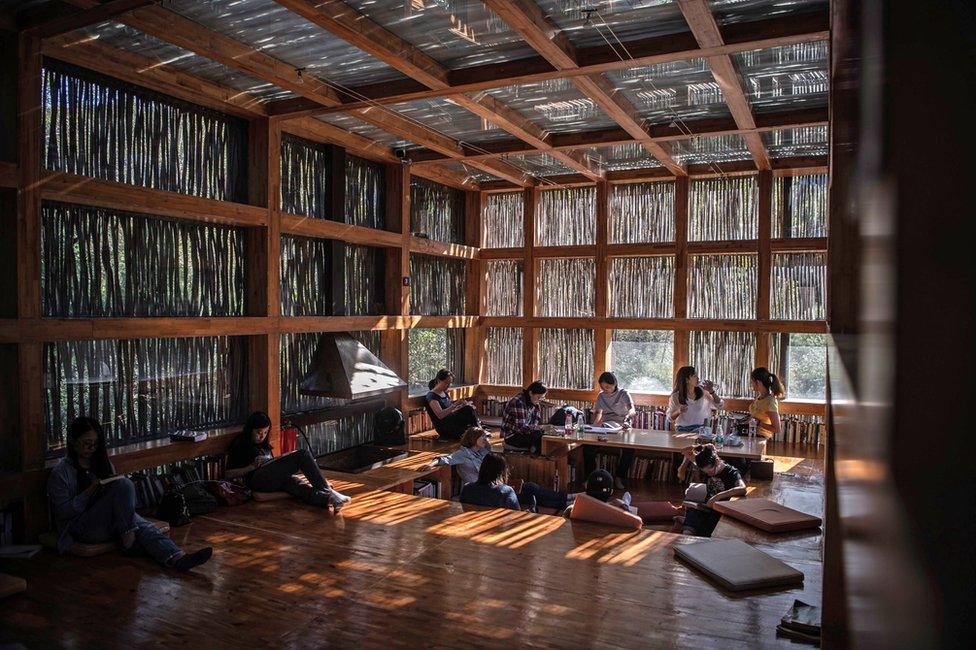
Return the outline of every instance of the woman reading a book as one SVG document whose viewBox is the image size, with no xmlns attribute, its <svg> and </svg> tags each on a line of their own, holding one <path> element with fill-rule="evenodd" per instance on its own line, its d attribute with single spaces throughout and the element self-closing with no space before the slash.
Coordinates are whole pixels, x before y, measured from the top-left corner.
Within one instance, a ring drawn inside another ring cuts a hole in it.
<svg viewBox="0 0 976 650">
<path fill-rule="evenodd" d="M 206 547 L 187 554 L 155 526 L 135 512 L 135 488 L 128 478 L 116 475 L 114 467 L 108 457 L 104 432 L 99 422 L 93 418 L 79 417 L 70 424 L 67 434 L 67 452 L 53 470 L 48 482 L 48 492 L 59 537 L 58 552 L 65 553 L 75 541 L 94 544 L 118 540 L 125 552 L 137 553 L 143 551 L 163 566 L 187 571 L 206 562 L 212 555 L 213 547 Z"/>
<path fill-rule="evenodd" d="M 250 489 L 261 492 L 286 492 L 309 504 L 325 508 L 332 506 L 336 513 L 352 498 L 334 491 L 322 474 L 309 450 L 298 450 L 275 458 L 268 437 L 270 432 L 271 422 L 267 414 L 262 412 L 254 412 L 247 418 L 242 432 L 235 437 L 228 451 L 226 477 L 231 479 L 242 478 Z M 305 480 L 298 477 L 298 473 L 304 474 Z"/>
<path fill-rule="evenodd" d="M 452 401 L 447 392 L 455 378 L 452 372 L 442 368 L 428 384 L 429 389 L 424 398 L 425 409 L 430 417 L 433 426 L 441 439 L 458 440 L 467 428 L 480 426 L 478 416 L 471 402 L 462 400 Z"/>
<path fill-rule="evenodd" d="M 689 535 L 710 537 L 722 516 L 711 508 L 715 502 L 730 499 L 735 496 L 745 496 L 747 491 L 739 471 L 720 458 L 713 444 L 704 444 L 683 449 L 684 460 L 678 469 L 678 476 L 681 481 L 699 479 L 705 486 L 704 500 L 700 503 L 685 502 L 686 510 L 684 517 L 676 517 L 674 531 Z"/>
<path fill-rule="evenodd" d="M 438 466 L 449 465 L 456 467 L 462 486 L 477 482 L 483 462 L 491 453 L 491 445 L 490 434 L 480 427 L 471 427 L 465 431 L 461 438 L 459 449 L 449 455 L 440 456 L 422 467 L 422 471 L 428 471 Z M 545 488 L 536 483 L 525 481 L 515 485 L 518 502 L 524 505 L 535 504 L 542 507 L 562 510 L 572 503 L 575 496 Z"/>
<path fill-rule="evenodd" d="M 598 381 L 601 391 L 598 395 L 594 407 L 593 425 L 600 425 L 606 423 L 617 424 L 624 428 L 629 428 L 631 419 L 635 412 L 633 400 L 627 390 L 620 388 L 614 374 L 610 372 L 603 372 L 600 376 Z M 620 489 L 626 489 L 623 480 L 628 474 L 635 457 L 634 449 L 622 449 L 615 474 L 615 488 Z M 588 472 L 592 469 L 594 457 L 597 448 L 591 445 L 584 445 L 585 466 Z"/>
<path fill-rule="evenodd" d="M 695 368 L 691 366 L 681 367 L 676 376 L 674 390 L 671 395 L 667 409 L 667 417 L 677 431 L 684 432 L 698 430 L 712 415 L 712 411 L 724 407 L 724 401 L 716 392 L 714 385 L 711 381 L 705 381 L 700 386 Z"/>
<path fill-rule="evenodd" d="M 783 385 L 777 376 L 764 367 L 760 367 L 753 370 L 751 374 L 751 382 L 753 390 L 757 396 L 749 407 L 750 416 L 755 419 L 757 424 L 757 433 L 767 439 L 771 438 L 782 430 L 781 422 L 778 409 L 778 400 L 782 398 L 785 393 Z"/>
</svg>

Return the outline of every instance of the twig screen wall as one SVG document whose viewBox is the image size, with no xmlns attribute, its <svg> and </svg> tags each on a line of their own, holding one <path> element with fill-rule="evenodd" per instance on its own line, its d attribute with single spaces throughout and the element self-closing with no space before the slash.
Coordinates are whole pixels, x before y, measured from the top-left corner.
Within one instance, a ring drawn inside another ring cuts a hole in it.
<svg viewBox="0 0 976 650">
<path fill-rule="evenodd" d="M 45 61 L 42 79 L 43 106 L 47 107 L 43 120 L 44 136 L 43 160 L 47 169 L 220 200 L 247 202 L 247 124 L 242 120 L 57 61 Z"/>
<path fill-rule="evenodd" d="M 436 257 L 426 255 L 412 254 L 410 258 L 411 298 L 411 312 L 417 315 L 462 315 L 465 311 L 465 264 L 463 260 Z"/>
<path fill-rule="evenodd" d="M 689 220 L 688 237 L 689 241 L 712 241 L 754 239 L 758 238 L 758 184 L 755 176 L 741 176 L 724 178 L 691 180 L 689 192 Z"/>
<path fill-rule="evenodd" d="M 771 317 L 775 319 L 794 320 L 823 320 L 825 316 L 826 284 L 826 255 L 822 253 L 788 253 L 772 255 L 771 305 Z"/>
<path fill-rule="evenodd" d="M 385 310 L 384 277 L 385 262 L 383 250 L 371 247 L 344 243 L 340 245 L 343 252 L 343 295 L 341 303 L 344 307 L 344 315 L 354 316 L 383 314 Z"/>
<path fill-rule="evenodd" d="M 325 219 L 332 217 L 342 221 L 341 215 L 330 215 L 329 197 L 331 192 L 330 167 L 331 163 L 330 146 L 310 141 L 287 134 L 282 134 L 280 162 L 281 171 L 280 207 L 283 212 Z"/>
<path fill-rule="evenodd" d="M 674 241 L 675 182 L 664 182 L 624 184 L 615 185 L 611 187 L 609 237 L 610 243 L 635 243 L 668 242 Z"/>
<path fill-rule="evenodd" d="M 280 338 L 280 370 L 281 412 L 287 414 L 332 407 L 349 401 L 324 397 L 301 395 L 299 389 L 300 383 L 308 370 L 319 340 L 321 333 L 282 334 Z M 380 331 L 355 331 L 349 333 L 378 357 L 380 353 Z"/>
<path fill-rule="evenodd" d="M 487 194 L 483 216 L 484 248 L 507 248 L 522 247 L 524 243 L 524 200 L 521 192 L 514 193 Z"/>
<path fill-rule="evenodd" d="M 584 317 L 593 316 L 595 312 L 594 293 L 596 272 L 594 259 L 589 258 L 545 258 L 538 261 L 538 273 L 536 283 L 536 315 L 544 317 Z"/>
<path fill-rule="evenodd" d="M 757 270 L 758 256 L 753 254 L 738 254 L 736 255 L 693 255 L 690 259 L 688 278 L 688 314 L 690 318 L 729 319 L 755 319 L 757 283 Z"/>
<path fill-rule="evenodd" d="M 586 329 L 543 328 L 538 330 L 538 346 L 537 355 L 539 374 L 545 384 L 554 388 L 587 389 L 592 388 L 594 367 L 593 352 L 595 343 L 594 330 Z"/>
<path fill-rule="evenodd" d="M 410 186 L 410 228 L 412 233 L 421 233 L 434 240 L 455 243 L 465 243 L 464 218 L 464 197 L 461 191 L 419 178 L 412 178 Z"/>
<path fill-rule="evenodd" d="M 383 165 L 351 155 L 347 155 L 345 177 L 345 223 L 380 229 L 385 228 L 385 171 Z"/>
<path fill-rule="evenodd" d="M 410 394 L 424 394 L 428 389 L 428 383 L 441 368 L 446 368 L 454 373 L 456 385 L 464 384 L 465 375 L 464 368 L 464 330 L 459 328 L 414 328 L 409 330 L 408 337 L 409 366 L 408 377 Z"/>
<path fill-rule="evenodd" d="M 824 400 L 826 392 L 827 348 L 828 343 L 826 334 L 775 334 L 771 335 L 770 359 L 768 365 L 771 371 L 778 375 L 785 385 L 787 397 L 793 399 Z"/>
<path fill-rule="evenodd" d="M 722 395 L 728 397 L 752 397 L 749 378 L 755 359 L 756 337 L 755 332 L 714 331 L 708 332 L 692 331 L 690 336 L 689 359 L 690 365 L 695 367 L 700 378 L 714 381 Z"/>
<path fill-rule="evenodd" d="M 84 415 L 95 417 L 103 423 L 109 445 L 113 446 L 141 440 L 160 438 L 180 429 L 242 422 L 248 411 L 248 397 L 246 341 L 244 337 L 218 337 L 80 341 L 64 341 L 44 344 L 44 390 L 45 420 L 49 452 L 63 448 L 68 423 L 76 417 Z"/>
<path fill-rule="evenodd" d="M 536 218 L 536 246 L 584 245 L 594 243 L 596 230 L 596 187 L 580 187 L 541 191 L 539 197 Z"/>
<path fill-rule="evenodd" d="M 283 236 L 281 240 L 281 312 L 285 316 L 342 315 L 371 315 L 382 314 L 384 310 L 384 262 L 382 254 L 378 249 L 328 240 Z M 335 274 L 340 274 L 338 286 L 332 286 Z M 335 314 L 340 309 L 346 314 Z M 339 259 L 334 262 L 333 258 L 338 255 Z M 335 297 L 334 290 L 340 294 Z"/>
<path fill-rule="evenodd" d="M 297 442 L 298 449 L 309 449 L 313 456 L 319 456 L 363 444 L 371 443 L 375 437 L 375 432 L 373 424 L 373 414 L 365 413 L 360 415 L 350 416 L 334 420 L 308 425 L 302 428 L 310 443 L 310 447 L 303 436 L 299 436 Z"/>
<path fill-rule="evenodd" d="M 667 330 L 613 330 L 610 351 L 610 368 L 614 372 L 621 387 L 636 392 L 670 393 L 672 389 L 672 383 L 674 351 L 674 332 Z"/>
<path fill-rule="evenodd" d="M 485 382 L 489 384 L 506 385 L 522 385 L 523 329 L 515 327 L 490 327 L 486 329 L 485 346 L 485 366 L 484 370 Z"/>
<path fill-rule="evenodd" d="M 674 314 L 673 288 L 674 284 L 674 256 L 611 258 L 608 276 L 609 283 L 608 310 L 610 317 L 654 318 L 671 318 Z"/>
<path fill-rule="evenodd" d="M 232 227 L 156 218 L 151 216 L 62 203 L 45 203 L 42 212 L 41 251 L 43 312 L 45 316 L 84 317 L 236 316 L 245 314 L 245 246 L 243 229 Z"/>
<path fill-rule="evenodd" d="M 486 316 L 523 316 L 523 264 L 521 260 L 488 260 L 485 265 L 487 299 L 486 297 Z"/>
<path fill-rule="evenodd" d="M 828 178 L 826 174 L 814 174 L 812 175 L 776 177 L 773 181 L 772 214 L 772 236 L 776 238 L 827 237 L 828 191 L 829 193 Z"/>
</svg>

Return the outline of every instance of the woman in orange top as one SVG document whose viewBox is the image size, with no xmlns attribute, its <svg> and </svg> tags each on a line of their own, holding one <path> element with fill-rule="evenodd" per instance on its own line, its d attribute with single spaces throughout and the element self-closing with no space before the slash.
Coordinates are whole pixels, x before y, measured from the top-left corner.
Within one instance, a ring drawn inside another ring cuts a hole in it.
<svg viewBox="0 0 976 650">
<path fill-rule="evenodd" d="M 771 438 L 782 430 L 781 422 L 778 409 L 778 399 L 782 398 L 785 393 L 783 385 L 777 376 L 764 367 L 758 367 L 751 373 L 752 387 L 757 396 L 749 407 L 750 416 L 757 421 L 757 433 L 767 439 Z"/>
</svg>

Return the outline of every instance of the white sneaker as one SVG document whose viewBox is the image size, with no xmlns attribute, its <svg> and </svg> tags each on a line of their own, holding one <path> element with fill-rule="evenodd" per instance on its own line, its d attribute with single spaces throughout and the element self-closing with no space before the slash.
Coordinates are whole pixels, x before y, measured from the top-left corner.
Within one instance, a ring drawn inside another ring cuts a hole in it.
<svg viewBox="0 0 976 650">
<path fill-rule="evenodd" d="M 336 514 L 343 507 L 352 500 L 352 497 L 339 493 L 333 490 L 330 495 L 329 500 Z"/>
</svg>

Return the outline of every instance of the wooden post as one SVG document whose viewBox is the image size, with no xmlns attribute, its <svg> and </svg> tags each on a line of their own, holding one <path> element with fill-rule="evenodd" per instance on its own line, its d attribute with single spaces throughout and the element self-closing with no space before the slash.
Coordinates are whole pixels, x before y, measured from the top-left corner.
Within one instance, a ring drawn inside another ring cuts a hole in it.
<svg viewBox="0 0 976 650">
<path fill-rule="evenodd" d="M 387 249 L 386 296 L 387 313 L 405 319 L 410 315 L 410 286 L 404 282 L 409 279 L 410 209 L 410 172 L 406 164 L 390 164 L 385 166 L 386 198 L 386 229 L 400 234 L 400 247 Z M 384 330 L 381 334 L 381 359 L 405 381 L 409 373 L 408 346 L 408 329 L 399 329 Z M 394 399 L 397 407 L 406 414 L 409 394 L 407 389 L 402 389 Z"/>
<path fill-rule="evenodd" d="M 272 422 L 270 441 L 275 448 L 280 448 L 280 336 L 278 324 L 281 313 L 280 308 L 280 165 L 281 131 L 279 121 L 256 117 L 249 125 L 249 203 L 268 209 L 268 227 L 250 229 L 247 236 L 248 314 L 254 316 L 266 316 L 273 325 L 267 333 L 250 336 L 248 340 L 248 354 L 250 409 L 266 411 Z"/>
<path fill-rule="evenodd" d="M 688 255 L 688 221 L 689 179 L 686 175 L 675 179 L 675 269 L 673 299 L 674 303 L 674 318 L 679 319 L 687 318 Z M 675 375 L 680 367 L 688 365 L 689 357 L 690 331 L 686 328 L 682 328 L 674 332 L 674 345 L 673 370 Z"/>
<path fill-rule="evenodd" d="M 758 175 L 758 190 L 759 194 L 758 211 L 758 259 L 757 270 L 758 274 L 756 316 L 757 320 L 768 320 L 770 316 L 771 282 L 771 258 L 772 196 L 772 171 L 760 171 Z M 776 334 L 760 330 L 757 334 L 754 367 L 768 367 L 770 362 L 771 337 Z"/>
<path fill-rule="evenodd" d="M 594 365 L 593 387 L 598 387 L 598 376 L 609 368 L 608 353 L 611 335 L 605 324 L 608 316 L 608 266 L 610 262 L 607 256 L 609 220 L 610 185 L 604 180 L 598 182 L 596 188 L 596 198 L 597 202 L 596 217 L 595 296 L 595 308 L 594 349 L 593 353 Z"/>
<path fill-rule="evenodd" d="M 534 252 L 535 246 L 535 215 L 539 191 L 537 187 L 533 186 L 523 190 L 524 218 L 523 306 L 523 318 L 530 319 L 535 316 L 535 298 L 536 268 Z M 538 364 L 536 356 L 536 330 L 531 327 L 523 327 L 523 348 L 522 371 L 523 386 L 527 386 L 531 382 L 538 378 Z"/>
<path fill-rule="evenodd" d="M 465 365 L 464 370 L 466 383 L 477 385 L 481 383 L 484 352 L 484 328 L 477 324 L 465 331 Z M 484 262 L 478 258 L 466 261 L 466 287 L 465 314 L 482 316 L 485 291 Z M 484 204 L 484 193 L 477 191 L 467 191 L 465 195 L 465 244 L 480 249 L 483 244 L 482 216 Z"/>
</svg>

